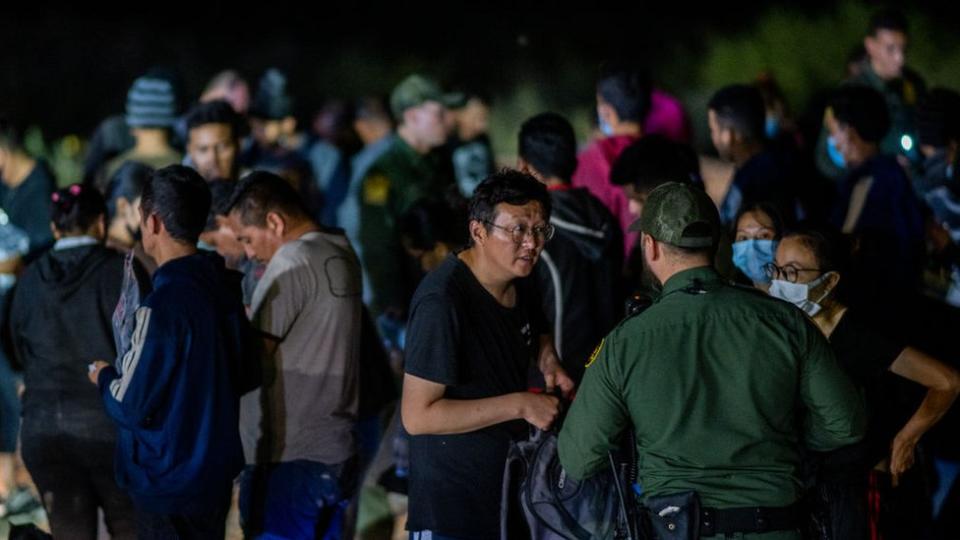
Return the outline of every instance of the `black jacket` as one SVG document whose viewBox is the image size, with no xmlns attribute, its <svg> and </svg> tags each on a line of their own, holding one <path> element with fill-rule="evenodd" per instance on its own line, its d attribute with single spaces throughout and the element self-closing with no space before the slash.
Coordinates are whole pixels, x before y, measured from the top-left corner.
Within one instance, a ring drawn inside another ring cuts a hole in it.
<svg viewBox="0 0 960 540">
<path fill-rule="evenodd" d="M 551 190 L 552 211 L 551 222 L 555 229 L 555 235 L 546 245 L 537 268 L 545 313 L 552 326 L 556 346 L 565 370 L 578 382 L 582 376 L 584 365 L 600 341 L 622 318 L 624 310 L 621 277 L 623 261 L 622 232 L 616 220 L 603 204 L 584 188 Z"/>
<path fill-rule="evenodd" d="M 100 245 L 86 245 L 56 251 L 51 249 L 27 267 L 13 293 L 9 325 L 15 359 L 24 371 L 25 393 L 23 397 L 24 432 L 63 433 L 80 437 L 113 440 L 115 431 L 112 421 L 105 414 L 97 387 L 88 381 L 87 364 L 98 359 L 113 362 L 116 356 L 111 319 L 120 295 L 124 269 L 124 256 Z M 137 278 L 142 289 L 149 286 L 149 278 L 142 271 Z"/>
</svg>

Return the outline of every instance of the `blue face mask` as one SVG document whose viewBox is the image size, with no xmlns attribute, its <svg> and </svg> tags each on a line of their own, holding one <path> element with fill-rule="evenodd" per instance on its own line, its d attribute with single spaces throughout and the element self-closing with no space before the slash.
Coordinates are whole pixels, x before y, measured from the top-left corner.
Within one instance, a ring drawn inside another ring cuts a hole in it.
<svg viewBox="0 0 960 540">
<path fill-rule="evenodd" d="M 732 245 L 733 251 L 733 262 L 736 267 L 755 283 L 770 283 L 770 278 L 763 269 L 765 265 L 774 261 L 774 257 L 778 244 L 777 240 L 769 240 L 751 239 L 736 242 Z"/>
<path fill-rule="evenodd" d="M 837 147 L 834 137 L 830 136 L 827 140 L 827 148 L 829 157 L 833 164 L 842 169 L 846 169 L 846 163 L 844 157 Z"/>
<path fill-rule="evenodd" d="M 603 120 L 598 113 L 598 124 L 599 128 L 604 135 L 608 137 L 613 136 L 614 133 L 611 125 Z"/>
<path fill-rule="evenodd" d="M 768 138 L 772 139 L 776 137 L 779 133 L 780 126 L 779 121 L 775 116 L 767 116 L 765 122 L 765 131 Z"/>
</svg>

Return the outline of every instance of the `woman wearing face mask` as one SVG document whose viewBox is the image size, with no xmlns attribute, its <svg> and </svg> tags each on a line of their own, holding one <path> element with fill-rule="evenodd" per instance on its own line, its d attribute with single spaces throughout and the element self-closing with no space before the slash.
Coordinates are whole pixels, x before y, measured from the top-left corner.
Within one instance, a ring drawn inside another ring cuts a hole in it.
<svg viewBox="0 0 960 540">
<path fill-rule="evenodd" d="M 136 162 L 127 162 L 120 167 L 111 179 L 107 188 L 106 199 L 107 217 L 106 246 L 122 253 L 133 251 L 138 261 L 151 275 L 156 268 L 156 263 L 143 249 L 140 239 L 140 214 L 139 210 L 140 196 L 144 186 L 154 171 L 152 167 Z"/>
<path fill-rule="evenodd" d="M 848 251 L 842 236 L 829 231 L 808 229 L 785 235 L 777 248 L 775 263 L 767 266 L 772 278 L 769 294 L 795 304 L 808 314 L 828 339 L 839 363 L 863 392 L 870 415 L 869 430 L 862 442 L 824 455 L 818 485 L 818 501 L 829 500 L 825 522 L 833 538 L 855 539 L 868 538 L 869 524 L 866 493 L 871 469 L 886 464 L 892 486 L 896 486 L 901 475 L 913 465 L 916 445 L 920 438 L 942 418 L 960 392 L 960 376 L 954 369 L 914 348 L 898 343 L 892 336 L 873 330 L 855 309 L 849 309 L 842 301 L 843 274 Z M 890 399 L 890 373 L 927 387 L 925 398 L 904 424 L 899 421 L 907 415 Z"/>
<path fill-rule="evenodd" d="M 766 265 L 774 261 L 774 257 L 783 227 L 782 219 L 774 206 L 770 203 L 762 202 L 742 207 L 735 220 L 734 241 L 732 248 L 734 265 L 755 287 L 765 291 L 769 288 L 770 278 L 766 271 Z"/>
</svg>

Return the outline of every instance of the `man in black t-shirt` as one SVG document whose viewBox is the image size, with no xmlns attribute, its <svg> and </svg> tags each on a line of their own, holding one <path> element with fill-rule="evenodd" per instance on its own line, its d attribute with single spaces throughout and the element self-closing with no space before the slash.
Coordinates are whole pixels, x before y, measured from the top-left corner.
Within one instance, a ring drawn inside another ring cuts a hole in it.
<svg viewBox="0 0 960 540">
<path fill-rule="evenodd" d="M 498 537 L 503 469 L 510 441 L 527 433 L 527 422 L 541 429 L 549 428 L 558 414 L 559 402 L 555 396 L 526 392 L 529 365 L 535 362 L 545 381 L 548 393 L 557 387 L 567 396 L 573 389 L 573 382 L 561 367 L 547 330 L 535 283 L 528 279 L 553 228 L 549 222 L 551 204 L 545 187 L 528 175 L 511 170 L 494 174 L 478 186 L 470 202 L 469 217 L 470 248 L 449 257 L 422 281 L 411 302 L 401 414 L 404 426 L 411 435 L 408 528 L 413 539 L 486 539 Z"/>
</svg>

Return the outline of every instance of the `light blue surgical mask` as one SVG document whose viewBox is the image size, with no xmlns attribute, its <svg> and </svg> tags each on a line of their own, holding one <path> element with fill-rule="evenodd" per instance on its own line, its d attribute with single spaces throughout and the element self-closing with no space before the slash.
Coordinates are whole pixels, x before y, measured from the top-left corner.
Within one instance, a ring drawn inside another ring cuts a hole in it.
<svg viewBox="0 0 960 540">
<path fill-rule="evenodd" d="M 834 137 L 829 136 L 827 140 L 827 148 L 829 157 L 833 164 L 842 169 L 846 169 L 846 163 L 844 158 L 837 146 Z"/>
<path fill-rule="evenodd" d="M 810 283 L 794 283 L 777 279 L 772 280 L 768 293 L 774 297 L 792 303 L 812 318 L 822 310 L 822 302 L 831 291 L 827 290 L 822 293 L 817 300 L 810 299 L 810 292 L 826 281 L 829 271 Z"/>
<path fill-rule="evenodd" d="M 733 262 L 736 267 L 755 283 L 769 283 L 771 279 L 764 270 L 764 266 L 773 262 L 778 243 L 776 240 L 750 239 L 736 242 L 732 245 L 733 251 Z"/>
<path fill-rule="evenodd" d="M 598 115 L 598 126 L 601 131 L 605 136 L 610 137 L 614 135 L 613 129 L 611 125 L 605 121 Z"/>
<path fill-rule="evenodd" d="M 773 139 L 779 134 L 780 128 L 779 120 L 774 116 L 767 116 L 765 122 L 765 131 L 768 138 Z"/>
</svg>

